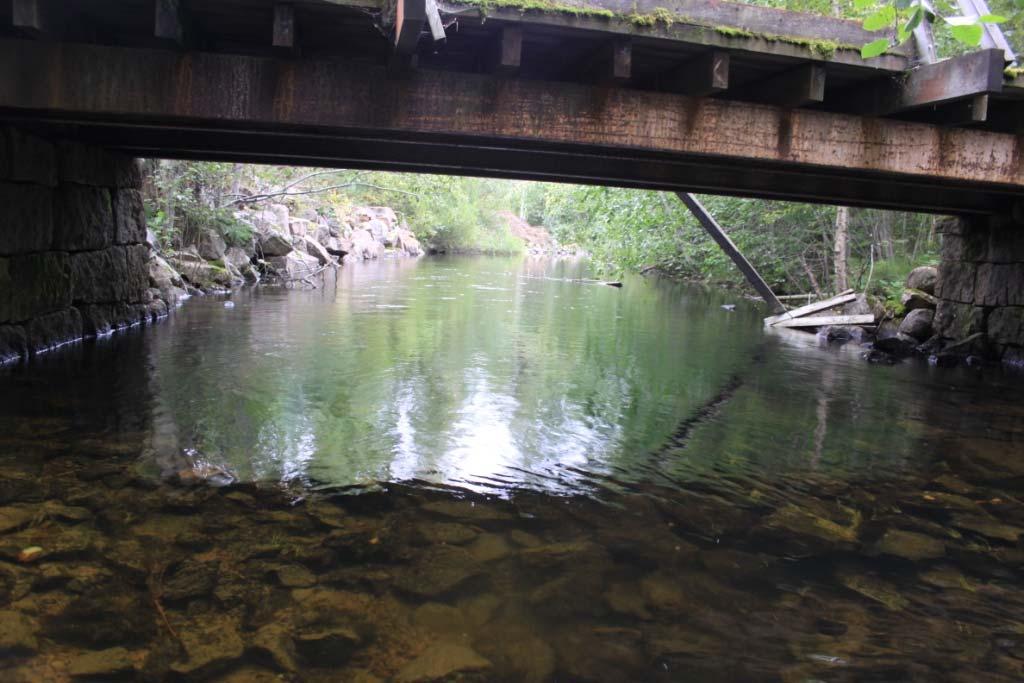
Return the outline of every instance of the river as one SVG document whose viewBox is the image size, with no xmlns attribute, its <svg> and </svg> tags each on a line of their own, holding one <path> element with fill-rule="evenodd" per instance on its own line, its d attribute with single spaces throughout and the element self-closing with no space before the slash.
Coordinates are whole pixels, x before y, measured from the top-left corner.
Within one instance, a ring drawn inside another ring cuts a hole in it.
<svg viewBox="0 0 1024 683">
<path fill-rule="evenodd" d="M 1024 380 L 990 368 L 939 369 L 913 361 L 889 368 L 866 363 L 857 347 L 821 346 L 812 334 L 761 329 L 762 308 L 734 293 L 630 277 L 620 289 L 590 282 L 585 262 L 483 257 L 442 257 L 347 266 L 317 290 L 254 288 L 223 298 L 192 299 L 162 324 L 56 350 L 25 366 L 0 368 L 0 679 L 14 681 L 106 680 L 575 682 L 632 681 L 1009 681 L 1024 678 L 1024 503 Z"/>
</svg>

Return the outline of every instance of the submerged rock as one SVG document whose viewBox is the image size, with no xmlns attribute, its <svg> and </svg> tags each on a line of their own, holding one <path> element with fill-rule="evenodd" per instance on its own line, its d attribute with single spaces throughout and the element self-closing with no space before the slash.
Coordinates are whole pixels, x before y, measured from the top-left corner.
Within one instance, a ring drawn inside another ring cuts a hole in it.
<svg viewBox="0 0 1024 683">
<path fill-rule="evenodd" d="M 200 562 L 192 560 L 186 560 L 169 576 L 164 580 L 162 588 L 162 598 L 171 602 L 206 596 L 213 592 L 217 584 L 219 569 L 216 562 Z"/>
<path fill-rule="evenodd" d="M 988 538 L 1000 540 L 1012 543 L 1017 543 L 1024 529 L 1001 523 L 994 519 L 978 516 L 955 515 L 952 520 L 953 526 L 977 533 Z"/>
<path fill-rule="evenodd" d="M 430 683 L 446 681 L 458 675 L 464 676 L 459 680 L 470 680 L 464 677 L 469 674 L 484 672 L 492 667 L 492 663 L 466 646 L 448 643 L 438 643 L 431 646 L 422 654 L 402 668 L 394 677 L 395 683 Z"/>
<path fill-rule="evenodd" d="M 402 591 L 423 597 L 435 597 L 453 590 L 464 582 L 478 575 L 480 571 L 469 552 L 458 546 L 437 546 L 426 551 L 415 565 L 399 573 L 394 582 L 395 587 Z"/>
<path fill-rule="evenodd" d="M 912 310 L 900 324 L 899 329 L 899 333 L 909 336 L 920 342 L 924 342 L 932 336 L 932 322 L 934 315 L 933 311 L 926 309 Z"/>
<path fill-rule="evenodd" d="M 251 645 L 253 649 L 266 655 L 274 664 L 279 669 L 286 672 L 293 672 L 298 670 L 298 665 L 296 661 L 297 653 L 292 636 L 288 628 L 278 622 L 261 627 L 252 638 Z"/>
<path fill-rule="evenodd" d="M 98 651 L 88 651 L 72 659 L 68 665 L 68 673 L 74 677 L 102 678 L 119 676 L 135 670 L 137 666 L 139 657 L 130 651 L 122 647 L 115 647 Z"/>
<path fill-rule="evenodd" d="M 205 614 L 177 630 L 185 653 L 183 661 L 176 662 L 170 667 L 174 672 L 187 675 L 204 675 L 228 667 L 242 656 L 245 647 L 234 620 L 229 617 L 212 614 Z"/>
<path fill-rule="evenodd" d="M 27 654 L 34 652 L 38 649 L 37 633 L 39 629 L 38 625 L 28 617 L 20 612 L 8 610 L 0 610 L 0 655 Z"/>
<path fill-rule="evenodd" d="M 0 533 L 5 533 L 16 530 L 29 524 L 35 515 L 35 509 L 33 508 L 20 506 L 0 507 Z"/>
<path fill-rule="evenodd" d="M 889 529 L 882 537 L 875 546 L 878 552 L 914 561 L 939 558 L 945 555 L 945 544 L 939 540 L 927 535 L 896 529 Z"/>
<path fill-rule="evenodd" d="M 318 667 L 333 667 L 345 664 L 351 657 L 360 644 L 361 639 L 357 632 L 347 627 L 329 627 L 301 634 L 295 640 L 295 647 L 299 655 L 313 666 Z"/>
</svg>

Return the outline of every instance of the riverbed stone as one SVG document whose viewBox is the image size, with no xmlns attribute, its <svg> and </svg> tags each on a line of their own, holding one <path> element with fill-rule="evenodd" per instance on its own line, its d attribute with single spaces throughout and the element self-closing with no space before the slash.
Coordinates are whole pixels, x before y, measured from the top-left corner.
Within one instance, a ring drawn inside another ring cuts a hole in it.
<svg viewBox="0 0 1024 683">
<path fill-rule="evenodd" d="M 239 633 L 237 623 L 231 617 L 205 613 L 202 618 L 190 620 L 186 627 L 179 628 L 178 632 L 185 656 L 171 666 L 172 671 L 185 675 L 196 676 L 205 675 L 226 668 L 239 659 L 244 653 L 245 645 Z"/>
<path fill-rule="evenodd" d="M 217 562 L 205 562 L 189 559 L 183 562 L 165 578 L 162 587 L 162 598 L 170 602 L 179 601 L 206 596 L 213 592 L 218 581 L 219 569 Z"/>
<path fill-rule="evenodd" d="M 97 651 L 87 651 L 74 657 L 68 664 L 68 674 L 74 677 L 94 678 L 117 677 L 132 672 L 137 668 L 139 656 L 123 647 L 114 647 Z"/>
<path fill-rule="evenodd" d="M 298 588 L 309 587 L 315 585 L 317 581 L 317 576 L 303 566 L 293 564 L 287 565 L 276 570 L 276 575 L 281 585 L 291 588 Z"/>
<path fill-rule="evenodd" d="M 292 635 L 287 627 L 280 623 L 271 623 L 260 628 L 253 637 L 251 643 L 252 648 L 266 655 L 274 664 L 279 669 L 286 672 L 298 672 L 299 666 L 296 660 L 297 653 Z"/>
<path fill-rule="evenodd" d="M 875 549 L 880 553 L 915 561 L 930 559 L 936 559 L 945 555 L 945 544 L 940 540 L 927 535 L 898 529 L 889 529 L 876 544 Z"/>
<path fill-rule="evenodd" d="M 420 655 L 400 669 L 394 678 L 395 683 L 438 683 L 458 677 L 462 680 L 483 680 L 485 679 L 466 678 L 486 671 L 492 667 L 492 663 L 467 646 L 444 642 L 431 645 Z"/>
<path fill-rule="evenodd" d="M 349 661 L 361 644 L 362 640 L 358 633 L 352 628 L 341 626 L 331 626 L 305 632 L 296 637 L 294 642 L 297 653 L 300 657 L 311 665 L 317 667 L 335 667 L 343 665 Z"/>
<path fill-rule="evenodd" d="M 920 342 L 924 341 L 931 337 L 932 333 L 932 323 L 934 316 L 934 311 L 927 309 L 916 309 L 910 311 L 904 320 L 900 323 L 899 332 Z"/>
<path fill-rule="evenodd" d="M 18 611 L 8 610 L 0 610 L 0 655 L 19 654 L 26 654 L 34 652 L 38 649 L 38 643 L 37 634 L 39 630 L 38 624 L 27 616 Z"/>
<path fill-rule="evenodd" d="M 1004 541 L 1011 543 L 1017 543 L 1024 529 L 1010 525 L 1002 523 L 995 519 L 976 515 L 958 515 L 953 516 L 952 525 L 960 529 L 972 531 L 988 538 Z"/>
<path fill-rule="evenodd" d="M 416 525 L 417 539 L 426 544 L 446 544 L 461 545 L 473 540 L 480 534 L 479 530 L 467 525 L 450 522 L 426 522 Z"/>
<path fill-rule="evenodd" d="M 11 532 L 22 528 L 32 521 L 36 513 L 36 508 L 32 506 L 8 506 L 6 507 L 0 507 L 0 534 Z"/>
<path fill-rule="evenodd" d="M 471 554 L 460 546 L 434 546 L 425 551 L 414 565 L 399 573 L 394 582 L 395 587 L 404 592 L 421 597 L 434 597 L 446 594 L 480 573 L 478 568 Z"/>
</svg>

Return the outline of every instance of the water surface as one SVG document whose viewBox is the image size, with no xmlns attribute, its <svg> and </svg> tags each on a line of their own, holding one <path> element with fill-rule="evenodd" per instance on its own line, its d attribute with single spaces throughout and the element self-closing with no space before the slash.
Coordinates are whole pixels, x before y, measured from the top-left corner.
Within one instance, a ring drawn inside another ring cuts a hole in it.
<svg viewBox="0 0 1024 683">
<path fill-rule="evenodd" d="M 948 370 L 910 362 L 892 368 L 868 365 L 857 347 L 822 347 L 811 334 L 763 331 L 760 307 L 735 294 L 631 277 L 619 289 L 589 282 L 583 262 L 440 257 L 349 266 L 318 290 L 257 289 L 188 302 L 167 322 L 44 355 L 31 365 L 0 370 L 0 664 L 12 680 L 62 680 L 88 672 L 102 680 L 345 681 L 706 681 L 1017 680 L 1024 675 L 1022 441 L 1021 379 L 992 369 Z"/>
</svg>

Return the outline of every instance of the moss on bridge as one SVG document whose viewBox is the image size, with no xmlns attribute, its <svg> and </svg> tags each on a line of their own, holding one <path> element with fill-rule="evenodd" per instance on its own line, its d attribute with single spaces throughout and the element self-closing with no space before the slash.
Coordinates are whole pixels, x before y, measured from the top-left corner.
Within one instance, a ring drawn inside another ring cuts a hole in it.
<svg viewBox="0 0 1024 683">
<path fill-rule="evenodd" d="M 533 12 L 624 21 L 639 28 L 671 27 L 676 24 L 711 30 L 725 37 L 749 40 L 763 40 L 769 42 L 783 43 L 805 49 L 820 59 L 832 59 L 838 50 L 860 51 L 862 46 L 842 43 L 827 39 L 816 39 L 767 33 L 754 32 L 746 29 L 721 25 L 714 25 L 674 12 L 668 8 L 658 7 L 647 13 L 632 12 L 628 14 L 617 13 L 606 8 L 582 4 L 566 3 L 553 0 L 451 0 L 457 4 L 476 6 L 484 18 L 490 9 L 516 10 L 523 13 Z"/>
</svg>

